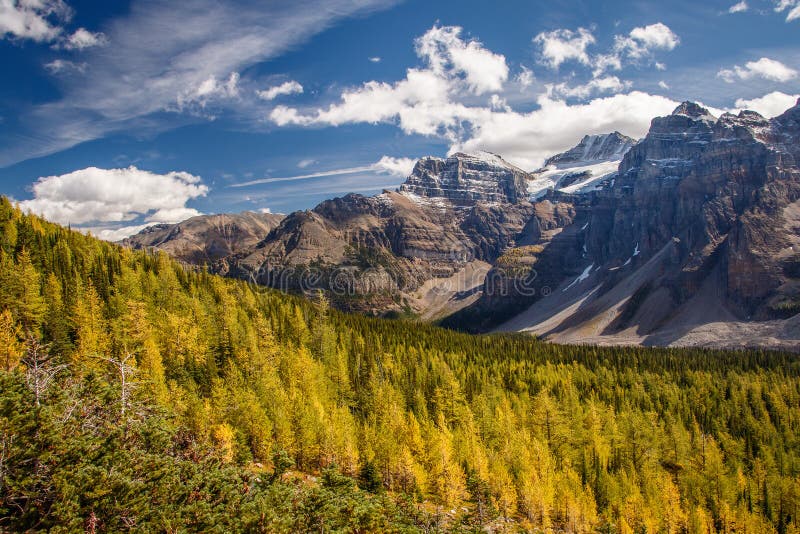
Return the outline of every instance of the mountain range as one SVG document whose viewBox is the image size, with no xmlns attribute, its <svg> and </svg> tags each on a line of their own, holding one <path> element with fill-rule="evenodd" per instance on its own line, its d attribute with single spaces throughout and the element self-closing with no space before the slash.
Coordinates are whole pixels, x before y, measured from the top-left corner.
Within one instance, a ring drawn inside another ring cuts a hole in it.
<svg viewBox="0 0 800 534">
<path fill-rule="evenodd" d="M 407 180 L 396 190 L 369 197 L 351 194 L 284 216 L 255 213 L 201 216 L 173 225 L 157 225 L 123 241 L 128 247 L 161 249 L 188 264 L 205 265 L 215 272 L 294 292 L 324 290 L 338 308 L 372 314 L 413 316 L 470 331 L 522 331 L 564 343 L 720 346 L 750 346 L 798 349 L 800 338 L 800 103 L 770 121 L 750 110 L 716 117 L 696 103 L 684 102 L 670 116 L 655 118 L 647 135 L 638 142 L 617 132 L 584 137 L 576 147 L 548 159 L 542 168 L 529 173 L 487 152 L 420 158 Z"/>
</svg>

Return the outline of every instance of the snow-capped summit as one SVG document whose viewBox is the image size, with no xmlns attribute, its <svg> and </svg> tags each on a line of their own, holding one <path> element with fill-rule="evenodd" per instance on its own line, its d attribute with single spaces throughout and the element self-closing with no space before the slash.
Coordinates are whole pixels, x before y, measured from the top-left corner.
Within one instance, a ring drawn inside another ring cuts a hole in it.
<svg viewBox="0 0 800 534">
<path fill-rule="evenodd" d="M 546 161 L 544 167 L 556 166 L 563 169 L 572 166 L 579 166 L 594 162 L 621 160 L 625 153 L 637 142 L 633 139 L 616 131 L 608 134 L 590 135 L 585 135 L 578 145 L 563 153 L 553 156 Z"/>
<path fill-rule="evenodd" d="M 552 188 L 567 193 L 583 193 L 598 189 L 605 182 L 610 183 L 624 155 L 636 144 L 635 140 L 618 132 L 608 134 L 586 135 L 578 145 L 567 151 L 549 158 L 542 169 L 534 172 L 528 186 L 529 193 L 533 199 L 539 198 Z"/>
</svg>

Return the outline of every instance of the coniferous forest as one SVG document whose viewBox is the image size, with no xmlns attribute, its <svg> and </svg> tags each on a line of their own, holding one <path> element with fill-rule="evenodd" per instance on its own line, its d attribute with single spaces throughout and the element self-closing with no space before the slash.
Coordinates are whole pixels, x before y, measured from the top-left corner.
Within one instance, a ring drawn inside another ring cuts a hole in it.
<svg viewBox="0 0 800 534">
<path fill-rule="evenodd" d="M 800 363 L 793 354 L 676 349 L 602 348 L 551 345 L 523 336 L 471 336 L 420 324 L 347 315 L 329 309 L 323 295 L 306 300 L 185 268 L 163 255 L 131 251 L 21 213 L 4 198 L 0 204 L 0 531 L 107 532 L 325 532 L 554 531 L 620 533 L 800 532 Z"/>
</svg>

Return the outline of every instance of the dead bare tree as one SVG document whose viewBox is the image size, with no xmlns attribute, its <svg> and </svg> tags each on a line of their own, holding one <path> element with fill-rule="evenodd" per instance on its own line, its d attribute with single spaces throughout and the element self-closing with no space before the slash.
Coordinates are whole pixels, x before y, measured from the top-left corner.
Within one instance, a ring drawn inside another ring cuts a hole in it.
<svg viewBox="0 0 800 534">
<path fill-rule="evenodd" d="M 47 390 L 56 378 L 59 373 L 67 368 L 68 364 L 58 364 L 54 362 L 54 356 L 49 351 L 49 346 L 42 344 L 38 339 L 33 336 L 29 336 L 27 342 L 26 353 L 21 361 L 26 370 L 25 373 L 27 384 L 34 394 L 35 404 L 39 408 L 42 399 Z"/>
<path fill-rule="evenodd" d="M 121 388 L 121 405 L 120 409 L 121 417 L 124 418 L 132 389 L 136 386 L 135 382 L 130 379 L 138 372 L 137 368 L 129 363 L 135 358 L 135 353 L 126 349 L 119 358 L 103 356 L 97 356 L 112 365 L 120 378 Z"/>
</svg>

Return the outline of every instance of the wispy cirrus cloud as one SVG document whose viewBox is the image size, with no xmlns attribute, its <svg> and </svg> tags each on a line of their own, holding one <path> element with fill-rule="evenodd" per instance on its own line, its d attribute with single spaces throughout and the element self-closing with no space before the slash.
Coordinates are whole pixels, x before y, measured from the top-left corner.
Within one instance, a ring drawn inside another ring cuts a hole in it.
<svg viewBox="0 0 800 534">
<path fill-rule="evenodd" d="M 110 23 L 102 29 L 110 44 L 99 51 L 92 47 L 85 50 L 83 59 L 88 65 L 84 76 L 61 78 L 62 99 L 37 107 L 21 118 L 30 129 L 0 147 L 0 165 L 7 165 L 32 157 L 47 154 L 123 129 L 164 129 L 178 126 L 194 119 L 190 116 L 173 117 L 166 121 L 156 115 L 165 111 L 185 109 L 188 101 L 205 103 L 203 116 L 212 116 L 213 100 L 200 93 L 215 79 L 218 88 L 246 68 L 278 56 L 346 17 L 361 15 L 393 5 L 396 0 L 275 0 L 267 3 L 250 0 L 234 5 L 208 0 L 169 1 L 165 0 L 145 0 L 132 3 L 129 14 Z M 39 0 L 25 3 L 50 5 L 47 11 L 27 13 L 0 11 L 0 29 L 51 40 L 62 31 L 52 24 L 45 24 L 63 2 Z M 36 24 L 16 20 L 29 15 L 40 18 Z M 7 8 L 8 0 L 0 0 L 0 6 Z M 224 97 L 219 90 L 211 92 Z"/>
<path fill-rule="evenodd" d="M 281 182 L 288 182 L 306 180 L 328 177 L 364 173 L 381 173 L 403 178 L 407 177 L 411 172 L 416 160 L 409 158 L 398 158 L 387 156 L 383 156 L 380 160 L 370 165 L 366 165 L 346 168 L 335 169 L 300 175 L 281 177 L 270 177 L 234 184 L 229 187 L 244 187 Z"/>
</svg>

